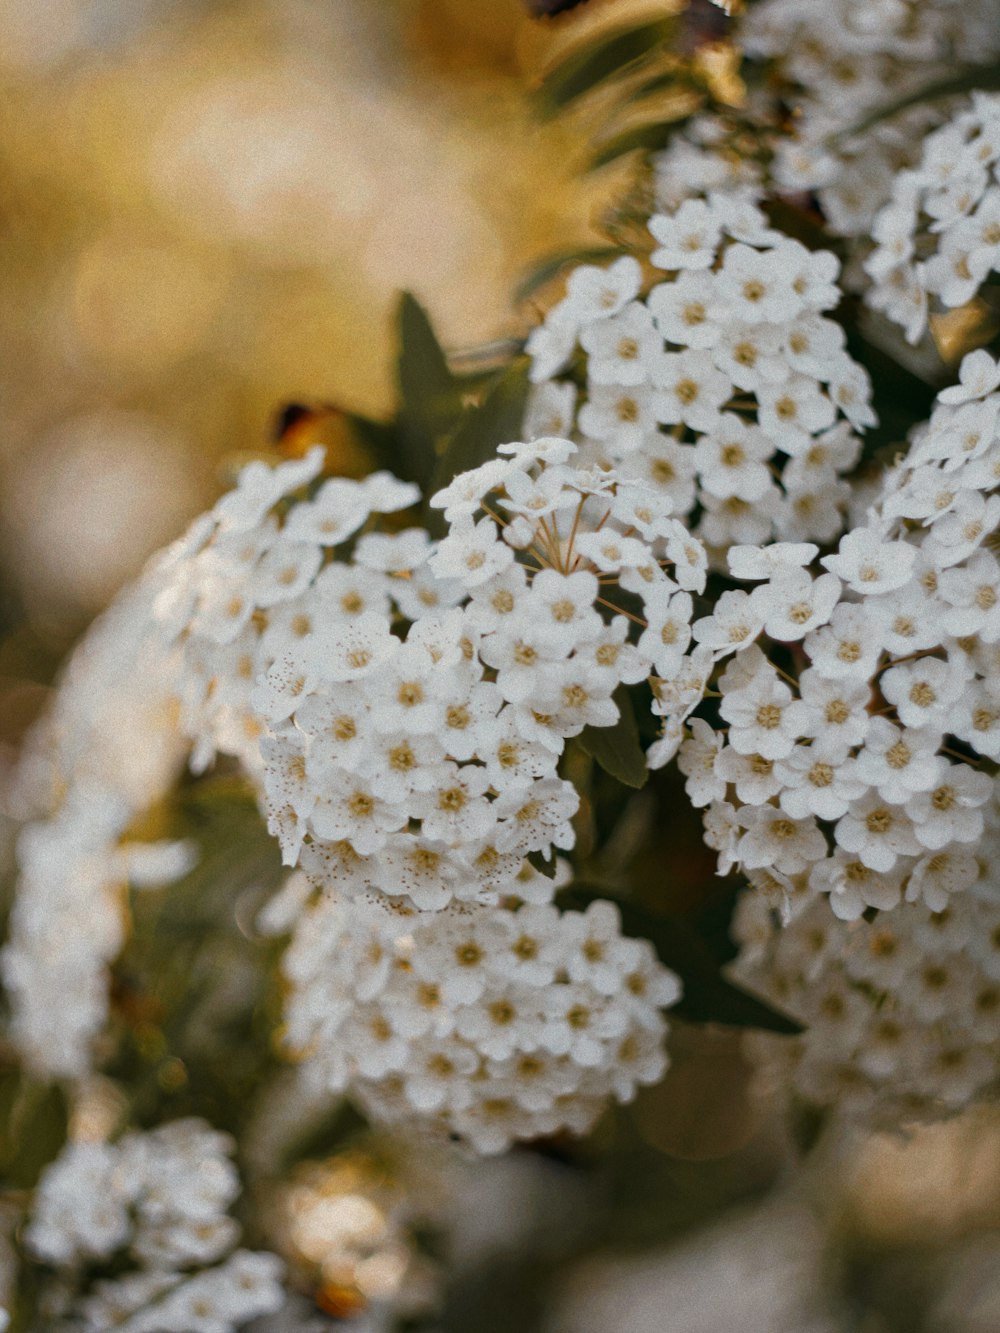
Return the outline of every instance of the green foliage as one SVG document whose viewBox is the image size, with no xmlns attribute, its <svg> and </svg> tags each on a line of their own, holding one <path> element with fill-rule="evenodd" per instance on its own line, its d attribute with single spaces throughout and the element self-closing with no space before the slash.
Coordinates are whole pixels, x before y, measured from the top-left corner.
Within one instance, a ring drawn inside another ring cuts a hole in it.
<svg viewBox="0 0 1000 1333">
<path fill-rule="evenodd" d="M 667 148 L 672 135 L 689 118 L 685 112 L 672 118 L 634 125 L 599 142 L 589 161 L 589 170 L 595 170 L 614 162 L 629 153 L 640 150 L 647 154 Z"/>
<path fill-rule="evenodd" d="M 172 807 L 173 833 L 195 840 L 200 858 L 187 876 L 161 891 L 147 890 L 133 895 L 133 928 L 127 947 L 114 968 L 113 1009 L 117 1036 L 116 1053 L 107 1072 L 132 1089 L 131 1119 L 145 1126 L 186 1114 L 201 1114 L 218 1125 L 232 1128 L 266 1073 L 279 1064 L 270 1037 L 280 1020 L 276 943 L 256 936 L 254 922 L 259 909 L 284 877 L 277 845 L 266 828 L 247 786 L 237 778 L 215 777 L 194 781 L 182 788 Z"/>
<path fill-rule="evenodd" d="M 34 1186 L 44 1167 L 57 1156 L 66 1139 L 68 1116 L 66 1098 L 61 1088 L 32 1079 L 25 1071 L 8 1066 L 0 1074 L 0 1182 L 4 1189 L 27 1189 Z"/>
<path fill-rule="evenodd" d="M 407 292 L 402 295 L 398 311 L 398 338 L 397 381 L 400 403 L 397 425 L 397 446 L 396 471 L 406 479 L 415 481 L 426 489 L 432 475 L 439 440 L 446 434 L 453 420 L 460 392 L 426 312 L 413 295 Z"/>
<path fill-rule="evenodd" d="M 634 70 L 661 52 L 677 32 L 677 19 L 672 17 L 627 27 L 622 27 L 574 50 L 547 72 L 538 90 L 537 101 L 541 115 L 552 117 L 581 97 L 609 81 Z"/>
<path fill-rule="evenodd" d="M 426 493 L 428 499 L 438 490 L 448 485 L 455 476 L 474 468 L 494 457 L 499 445 L 519 438 L 522 430 L 528 391 L 528 361 L 523 357 L 517 359 L 494 380 L 480 405 L 466 409 L 436 461 Z M 444 526 L 441 512 L 427 507 L 426 522 L 433 535 L 441 535 Z"/>
<path fill-rule="evenodd" d="M 640 740 L 634 708 L 627 686 L 619 685 L 612 698 L 619 708 L 619 720 L 614 726 L 606 727 L 587 726 L 578 738 L 578 745 L 610 775 L 628 787 L 638 789 L 646 784 L 649 774 Z"/>
<path fill-rule="evenodd" d="M 721 973 L 721 961 L 709 947 L 700 932 L 679 914 L 666 915 L 654 912 L 632 900 L 622 899 L 603 886 L 575 883 L 559 895 L 560 906 L 583 911 L 594 899 L 610 899 L 619 908 L 625 934 L 650 940 L 662 962 L 679 976 L 683 984 L 683 997 L 670 1011 L 679 1017 L 696 1023 L 716 1023 L 736 1028 L 752 1028 L 791 1036 L 802 1031 L 800 1024 L 724 978 Z"/>
</svg>

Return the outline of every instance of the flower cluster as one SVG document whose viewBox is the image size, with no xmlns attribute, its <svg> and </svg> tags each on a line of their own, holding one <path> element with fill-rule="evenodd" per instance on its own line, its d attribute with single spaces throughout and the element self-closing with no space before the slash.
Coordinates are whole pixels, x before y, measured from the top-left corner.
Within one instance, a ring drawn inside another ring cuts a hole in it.
<svg viewBox="0 0 1000 1333">
<path fill-rule="evenodd" d="M 678 518 L 701 512 L 695 531 L 710 548 L 780 539 L 828 541 L 839 532 L 848 491 L 840 476 L 855 466 L 860 447 L 856 431 L 874 423 L 867 373 L 846 353 L 843 329 L 822 314 L 839 304 L 838 261 L 830 252 L 810 250 L 769 227 L 761 211 L 737 195 L 712 194 L 707 200 L 687 200 L 672 214 L 655 215 L 648 225 L 656 244 L 650 262 L 669 276 L 643 294 L 643 273 L 638 261 L 626 255 L 605 269 L 584 266 L 570 276 L 567 294 L 528 339 L 535 385 L 525 426 L 528 435 L 558 430 L 579 435 L 584 461 L 617 468 L 620 476 L 667 500 Z M 584 376 L 586 391 L 579 400 L 575 380 Z"/>
<path fill-rule="evenodd" d="M 686 644 L 691 592 L 705 586 L 705 551 L 669 513 L 670 503 L 606 472 L 569 466 L 576 447 L 568 440 L 545 438 L 528 445 L 501 446 L 507 454 L 457 478 L 431 502 L 443 510 L 450 530 L 427 560 L 441 600 L 463 601 L 441 614 L 423 615 L 405 578 L 389 589 L 392 605 L 348 619 L 324 622 L 276 660 L 252 698 L 271 731 L 261 743 L 269 816 L 289 864 L 299 863 L 319 882 L 349 894 L 377 888 L 422 910 L 437 910 L 453 900 L 494 903 L 517 888 L 526 857 L 571 848 L 578 793 L 556 770 L 567 739 L 618 720 L 615 689 L 679 668 Z M 655 622 L 641 637 L 614 599 L 615 589 L 639 596 Z"/>
<path fill-rule="evenodd" d="M 834 0 L 819 13 L 810 0 L 765 0 L 749 8 L 740 26 L 740 38 L 749 56 L 773 61 L 794 112 L 792 133 L 779 128 L 772 109 L 770 142 L 774 153 L 768 174 L 776 191 L 790 193 L 815 192 L 831 233 L 860 240 L 868 235 L 876 212 L 888 198 L 898 171 L 912 162 L 914 146 L 928 126 L 937 123 L 937 112 L 922 105 L 857 132 L 869 114 L 938 79 L 952 68 L 956 57 L 964 62 L 989 61 L 1000 48 L 995 11 L 990 0 Z"/>
<path fill-rule="evenodd" d="M 362 614 L 385 604 L 384 588 L 394 556 L 392 542 L 369 543 L 367 559 L 360 533 L 373 513 L 390 513 L 407 508 L 418 498 L 417 489 L 382 472 L 357 481 L 337 477 L 316 484 L 324 463 L 325 450 L 318 446 L 304 458 L 273 467 L 255 461 L 242 470 L 236 485 L 162 557 L 159 570 L 164 586 L 153 607 L 162 651 L 181 650 L 179 682 L 182 730 L 194 745 L 191 769 L 203 772 L 217 752 L 237 757 L 248 772 L 259 773 L 261 725 L 249 697 L 257 679 L 290 644 L 310 633 L 315 621 Z M 328 569 L 333 550 L 355 540 L 363 549 L 350 573 L 339 563 Z"/>
<path fill-rule="evenodd" d="M 165 883 L 184 873 L 191 863 L 186 844 L 129 841 L 129 826 L 169 789 L 182 765 L 185 747 L 176 732 L 173 698 L 176 664 L 149 644 L 150 607 L 158 585 L 152 575 L 128 591 L 95 623 L 74 654 L 56 693 L 53 708 L 28 738 L 12 793 L 15 813 L 24 821 L 17 842 L 19 877 L 0 969 L 12 1009 L 10 1031 L 28 1064 L 43 1076 L 79 1076 L 89 1068 L 91 1046 L 107 1015 L 106 967 L 122 946 L 124 888 Z"/>
<path fill-rule="evenodd" d="M 102 1333 L 112 1327 L 127 1333 L 230 1333 L 253 1318 L 276 1311 L 284 1303 L 281 1262 L 272 1254 L 234 1249 L 241 1229 L 227 1213 L 240 1188 L 230 1156 L 235 1146 L 228 1136 L 211 1130 L 202 1120 L 172 1121 L 148 1133 L 131 1132 L 116 1143 L 73 1143 L 43 1172 L 24 1241 L 31 1256 L 60 1272 L 66 1308 L 51 1312 L 54 1325 Z M 97 1267 L 116 1260 L 116 1276 L 96 1281 L 85 1295 L 79 1292 L 84 1266 Z"/>
<path fill-rule="evenodd" d="M 734 923 L 741 950 L 732 973 L 742 983 L 804 1023 L 803 1035 L 778 1042 L 755 1039 L 763 1069 L 783 1067 L 795 1093 L 808 1103 L 834 1107 L 845 1116 L 891 1127 L 908 1120 L 939 1118 L 956 1112 L 1000 1086 L 1000 904 L 984 877 L 973 891 L 953 900 L 939 912 L 929 912 L 923 904 L 905 904 L 892 914 L 850 922 L 836 921 L 815 898 L 799 896 L 784 927 L 777 927 L 763 895 L 751 892 L 742 898 Z M 997 847 L 996 814 L 983 860 Z"/>
<path fill-rule="evenodd" d="M 1000 263 L 1000 97 L 978 93 L 949 122 L 924 138 L 920 164 L 895 176 L 890 199 L 877 215 L 871 233 L 876 245 L 864 264 L 872 284 L 866 298 L 871 305 L 904 328 L 908 341 L 917 342 L 926 328 L 930 301 L 950 309 L 969 302 Z"/>
<path fill-rule="evenodd" d="M 327 893 L 302 915 L 283 966 L 291 987 L 286 1039 L 309 1060 L 305 1071 L 329 1092 L 350 1092 L 376 1120 L 438 1128 L 465 1141 L 480 1153 L 500 1153 L 516 1139 L 551 1134 L 563 1128 L 586 1132 L 611 1096 L 630 1101 L 638 1085 L 657 1082 L 666 1068 L 664 1020 L 659 1012 L 679 997 L 677 979 L 659 963 L 649 942 L 622 937 L 617 909 L 598 899 L 583 914 L 529 902 L 516 909 L 456 905 L 435 913 L 405 912 L 376 895 L 347 900 Z"/>
<path fill-rule="evenodd" d="M 692 632 L 727 664 L 718 681 L 718 711 L 725 733 L 699 718 L 691 722 L 679 756 L 690 799 L 705 810 L 706 838 L 720 853 L 720 869 L 763 870 L 790 895 L 799 875 L 817 892 L 827 893 L 836 915 L 854 919 L 871 907 L 889 909 L 906 897 L 938 910 L 979 877 L 975 852 L 997 782 L 977 766 L 977 757 L 1000 758 L 1000 699 L 997 689 L 1000 630 L 1000 568 L 986 544 L 1000 525 L 1000 432 L 1000 368 L 983 352 L 965 360 L 960 384 L 944 391 L 928 427 L 884 484 L 882 499 L 821 563 L 818 578 L 804 567 L 818 550 L 809 545 L 729 550 L 730 572 L 758 583 L 752 591 L 726 591 Z M 758 642 L 762 635 L 790 670 L 770 660 Z"/>
</svg>

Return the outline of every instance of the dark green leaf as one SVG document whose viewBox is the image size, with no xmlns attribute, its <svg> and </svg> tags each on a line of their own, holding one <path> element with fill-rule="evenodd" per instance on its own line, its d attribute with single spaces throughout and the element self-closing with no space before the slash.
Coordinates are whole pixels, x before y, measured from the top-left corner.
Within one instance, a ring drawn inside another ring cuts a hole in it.
<svg viewBox="0 0 1000 1333">
<path fill-rule="evenodd" d="M 521 357 L 499 376 L 481 404 L 467 410 L 441 454 L 426 489 L 428 499 L 437 491 L 448 485 L 455 476 L 479 466 L 495 456 L 498 445 L 520 439 L 528 391 L 528 359 Z M 428 526 L 436 535 L 444 530 L 440 511 L 428 508 L 425 515 Z"/>
<path fill-rule="evenodd" d="M 683 985 L 683 996 L 671 1011 L 681 1018 L 694 1022 L 711 1022 L 738 1028 L 753 1028 L 788 1035 L 800 1033 L 803 1029 L 800 1023 L 722 977 L 718 960 L 692 925 L 679 915 L 659 915 L 631 901 L 623 901 L 603 888 L 577 883 L 559 893 L 558 902 L 565 908 L 584 910 L 591 901 L 601 898 L 613 901 L 621 913 L 623 930 L 627 935 L 650 940 L 660 960 L 680 977 Z"/>
<path fill-rule="evenodd" d="M 878 416 L 878 424 L 866 430 L 859 466 L 871 459 L 888 445 L 903 444 L 914 421 L 923 419 L 929 414 L 937 393 L 937 387 L 928 383 L 900 364 L 890 355 L 867 340 L 859 329 L 850 303 L 845 303 L 844 309 L 848 353 L 867 368 L 872 379 L 872 404 Z"/>
<path fill-rule="evenodd" d="M 371 455 L 379 467 L 394 471 L 398 470 L 400 450 L 398 430 L 392 424 L 381 422 L 356 414 L 348 414 L 347 419 L 351 430 L 358 441 Z"/>
<path fill-rule="evenodd" d="M 978 91 L 994 91 L 1000 89 L 1000 65 L 984 66 L 967 66 L 958 73 L 928 84 L 884 105 L 862 120 L 831 136 L 831 143 L 865 132 L 885 120 L 910 107 L 943 98 Z"/>
<path fill-rule="evenodd" d="M 688 119 L 687 115 L 667 120 L 634 126 L 598 144 L 597 148 L 589 160 L 588 169 L 595 170 L 607 165 L 628 153 L 638 150 L 649 152 L 659 151 L 668 145 L 671 135 Z"/>
<path fill-rule="evenodd" d="M 631 105 L 657 95 L 683 91 L 701 91 L 690 72 L 682 68 L 672 68 L 658 73 L 650 78 L 639 82 L 635 87 L 630 87 L 621 100 L 623 105 Z"/>
<path fill-rule="evenodd" d="M 770 222 L 785 235 L 797 240 L 807 248 L 813 251 L 831 249 L 831 241 L 819 216 L 782 198 L 773 198 L 765 201 L 764 208 Z"/>
<path fill-rule="evenodd" d="M 437 339 L 427 314 L 417 300 L 408 292 L 401 296 L 398 314 L 399 347 L 397 373 L 400 404 L 397 456 L 394 470 L 405 479 L 413 480 L 425 488 L 434 471 L 438 441 L 451 429 L 461 402 L 461 389 L 449 369 L 445 355 Z"/>
<path fill-rule="evenodd" d="M 627 688 L 620 684 L 613 696 L 620 714 L 617 724 L 609 727 L 587 726 L 578 738 L 581 748 L 595 760 L 610 775 L 625 785 L 634 788 L 642 788 L 650 777 L 640 741 L 634 710 Z"/>
<path fill-rule="evenodd" d="M 528 853 L 527 859 L 534 869 L 546 877 L 550 879 L 555 877 L 557 862 L 555 855 L 547 858 L 539 851 Z"/>
<path fill-rule="evenodd" d="M 519 302 L 527 300 L 533 293 L 558 277 L 568 268 L 583 264 L 598 264 L 610 261 L 628 252 L 624 247 L 603 245 L 554 254 L 537 262 L 522 279 L 515 292 L 515 299 Z"/>
<path fill-rule="evenodd" d="M 5 1072 L 0 1082 L 0 1115 L 2 1122 L 0 1133 L 0 1177 L 6 1187 L 29 1188 L 34 1186 L 44 1167 L 57 1156 L 66 1141 L 68 1122 L 68 1112 L 65 1095 L 58 1086 L 35 1083 L 18 1071 L 12 1069 Z"/>
<path fill-rule="evenodd" d="M 606 81 L 627 71 L 654 53 L 672 38 L 676 30 L 676 20 L 664 19 L 617 30 L 572 52 L 546 74 L 538 91 L 538 101 L 541 112 L 549 117 Z"/>
</svg>

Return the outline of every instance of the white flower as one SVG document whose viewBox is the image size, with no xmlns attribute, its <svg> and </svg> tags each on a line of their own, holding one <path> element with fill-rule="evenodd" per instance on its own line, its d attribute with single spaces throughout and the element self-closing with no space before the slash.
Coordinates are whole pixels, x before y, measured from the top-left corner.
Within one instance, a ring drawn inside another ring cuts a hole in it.
<svg viewBox="0 0 1000 1333">
<path fill-rule="evenodd" d="M 964 357 L 959 369 L 959 384 L 942 389 L 937 398 L 940 402 L 951 405 L 960 404 L 973 400 L 985 398 L 1000 386 L 1000 365 L 985 350 L 978 350 L 968 354 Z"/>
<path fill-rule="evenodd" d="M 953 708 L 964 692 L 968 679 L 967 673 L 960 665 L 925 656 L 917 661 L 891 667 L 880 677 L 880 688 L 887 701 L 895 706 L 898 717 L 906 727 L 929 727 L 944 731 Z"/>
<path fill-rule="evenodd" d="M 650 219 L 649 230 L 659 244 L 650 257 L 656 267 L 667 270 L 697 270 L 708 269 L 713 265 L 721 231 L 721 221 L 710 206 L 699 200 L 692 199 L 684 202 L 673 216 L 655 215 Z"/>
<path fill-rule="evenodd" d="M 448 536 L 443 540 L 430 560 L 431 567 L 437 577 L 459 579 L 466 588 L 472 588 L 487 581 L 510 565 L 514 558 L 512 550 L 498 539 L 498 527 L 491 518 L 485 517 L 476 523 L 471 517 L 461 516 L 454 523 Z"/>
<path fill-rule="evenodd" d="M 758 754 L 767 759 L 783 758 L 790 754 L 808 716 L 806 706 L 800 701 L 794 699 L 788 686 L 773 671 L 759 676 L 745 688 L 726 693 L 719 707 L 721 717 L 730 724 L 729 743 L 738 752 L 744 754 Z"/>
<path fill-rule="evenodd" d="M 698 350 L 687 350 L 677 353 L 664 353 L 652 366 L 652 380 L 657 391 L 654 398 L 654 411 L 658 421 L 667 424 L 683 423 L 694 430 L 707 431 L 716 427 L 722 408 L 732 392 L 732 380 L 716 367 L 710 353 Z"/>
<path fill-rule="evenodd" d="M 821 562 L 826 568 L 843 579 L 853 591 L 869 596 L 894 590 L 903 586 L 909 579 L 916 557 L 916 548 L 907 542 L 885 541 L 877 531 L 871 528 L 859 528 L 851 531 L 842 538 L 836 555 L 822 557 Z"/>
<path fill-rule="evenodd" d="M 793 287 L 795 274 L 784 249 L 761 252 L 745 244 L 735 244 L 726 250 L 720 274 L 720 291 L 729 308 L 730 317 L 744 323 L 781 323 L 795 317 L 804 303 Z"/>
<path fill-rule="evenodd" d="M 716 603 L 712 615 L 697 620 L 692 627 L 692 635 L 699 643 L 711 648 L 716 657 L 720 658 L 731 652 L 744 650 L 750 646 L 762 631 L 764 620 L 762 610 L 752 596 L 742 591 L 737 590 L 723 592 Z"/>
<path fill-rule="evenodd" d="M 791 642 L 801 639 L 818 627 L 828 622 L 840 596 L 841 582 L 834 574 L 823 574 L 814 580 L 804 570 L 789 569 L 774 574 L 768 583 L 759 586 L 752 594 L 756 609 L 763 619 L 763 627 L 766 634 L 775 640 Z"/>
<path fill-rule="evenodd" d="M 874 717 L 869 720 L 864 743 L 855 760 L 857 773 L 866 783 L 875 788 L 884 799 L 897 804 L 907 804 L 915 793 L 928 791 L 935 786 L 943 764 L 937 754 L 941 739 L 940 732 L 932 729 L 918 730 L 897 727 L 885 717 Z"/>
<path fill-rule="evenodd" d="M 912 855 L 919 852 L 920 846 L 914 835 L 913 825 L 905 810 L 884 800 L 879 794 L 872 792 L 852 803 L 847 814 L 840 819 L 836 826 L 834 835 L 838 844 L 846 851 L 857 854 L 862 863 L 871 869 L 882 872 L 892 870 L 901 855 Z"/>
<path fill-rule="evenodd" d="M 825 856 L 827 849 L 826 840 L 812 817 L 797 819 L 791 817 L 784 811 L 769 805 L 744 808 L 739 815 L 740 823 L 748 830 L 739 841 L 737 852 L 739 860 L 746 870 L 772 866 L 780 874 L 793 875 L 804 871 L 814 862 Z"/>
<path fill-rule="evenodd" d="M 849 803 L 867 792 L 869 784 L 859 776 L 845 752 L 814 745 L 796 747 L 790 755 L 775 764 L 775 773 L 782 785 L 780 806 L 796 820 L 812 815 L 825 820 L 836 820 L 846 813 Z"/>
<path fill-rule="evenodd" d="M 244 531 L 256 527 L 280 499 L 311 482 L 322 471 L 325 460 L 325 446 L 316 445 L 304 458 L 279 464 L 273 468 L 262 462 L 252 462 L 240 472 L 236 488 L 222 497 L 217 503 L 213 513 L 222 529 L 234 531 Z"/>
<path fill-rule="evenodd" d="M 611 319 L 602 319 L 584 327 L 580 334 L 580 343 L 589 355 L 588 373 L 592 382 L 598 384 L 639 385 L 647 381 L 656 359 L 663 350 L 663 340 L 654 327 L 652 317 L 644 304 L 634 301 Z"/>
<path fill-rule="evenodd" d="M 974 842 L 980 838 L 984 825 L 983 807 L 994 794 L 994 783 L 989 776 L 962 765 L 948 764 L 942 761 L 942 769 L 932 790 L 924 790 L 915 796 L 910 810 L 913 818 L 916 837 L 923 847 L 935 852 L 954 842 Z"/>
<path fill-rule="evenodd" d="M 732 413 L 723 413 L 710 433 L 703 436 L 695 448 L 694 461 L 703 487 L 710 494 L 724 498 L 732 496 L 751 502 L 760 500 L 771 485 L 771 476 L 766 465 L 774 450 L 766 435 L 758 427 L 748 426 Z"/>
</svg>

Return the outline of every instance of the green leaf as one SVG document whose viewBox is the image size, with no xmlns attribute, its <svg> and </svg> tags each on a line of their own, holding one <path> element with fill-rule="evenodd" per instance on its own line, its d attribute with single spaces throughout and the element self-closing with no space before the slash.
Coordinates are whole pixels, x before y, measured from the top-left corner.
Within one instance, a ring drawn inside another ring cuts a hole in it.
<svg viewBox="0 0 1000 1333">
<path fill-rule="evenodd" d="M 672 134 L 689 119 L 688 114 L 667 120 L 633 126 L 599 143 L 588 164 L 588 170 L 595 170 L 607 165 L 628 153 L 639 150 L 650 152 L 659 151 L 667 146 Z"/>
<path fill-rule="evenodd" d="M 692 925 L 679 915 L 660 915 L 632 901 L 624 901 L 601 887 L 576 883 L 558 895 L 559 906 L 582 911 L 595 899 L 605 899 L 613 902 L 619 910 L 625 935 L 650 940 L 662 962 L 679 976 L 683 985 L 683 996 L 670 1011 L 679 1017 L 692 1022 L 710 1022 L 732 1027 L 764 1030 L 786 1035 L 794 1035 L 803 1032 L 802 1024 L 722 977 L 718 960 Z"/>
<path fill-rule="evenodd" d="M 704 84 L 697 81 L 690 70 L 679 67 L 659 72 L 647 80 L 642 80 L 634 87 L 629 89 L 622 99 L 622 105 L 632 105 L 651 97 L 666 93 L 683 91 L 688 92 L 704 92 Z"/>
<path fill-rule="evenodd" d="M 35 1185 L 44 1167 L 57 1156 L 66 1141 L 68 1124 L 68 1110 L 65 1095 L 58 1086 L 36 1083 L 17 1070 L 9 1069 L 0 1078 L 0 1177 L 6 1187 L 30 1188 Z"/>
<path fill-rule="evenodd" d="M 620 684 L 612 696 L 619 709 L 619 720 L 611 727 L 587 726 L 578 738 L 578 743 L 606 772 L 625 785 L 634 788 L 642 788 L 650 776 L 640 742 L 639 733 L 632 702 L 626 687 Z"/>
<path fill-rule="evenodd" d="M 982 66 L 973 65 L 966 67 L 959 73 L 923 86 L 881 107 L 860 121 L 831 136 L 829 142 L 834 143 L 865 132 L 887 119 L 910 107 L 942 98 L 977 91 L 995 91 L 1000 89 L 1000 65 Z"/>
<path fill-rule="evenodd" d="M 500 444 L 517 440 L 521 436 L 528 391 L 528 363 L 526 358 L 520 357 L 498 377 L 481 404 L 467 410 L 441 454 L 426 489 L 427 499 L 451 482 L 455 476 L 472 469 L 494 457 Z M 444 529 L 440 511 L 427 507 L 426 521 L 433 534 L 440 534 Z"/>
<path fill-rule="evenodd" d="M 427 314 L 412 294 L 405 292 L 401 298 L 398 313 L 399 348 L 397 366 L 397 378 L 400 401 L 399 428 L 395 469 L 404 479 L 415 481 L 425 489 L 435 469 L 438 442 L 451 428 L 461 405 L 461 389 L 451 372 Z"/>
<path fill-rule="evenodd" d="M 850 303 L 845 303 L 847 342 L 847 352 L 868 370 L 872 380 L 872 404 L 878 417 L 878 424 L 864 431 L 862 451 L 858 463 L 858 467 L 877 455 L 885 447 L 891 445 L 903 446 L 913 422 L 928 417 L 936 397 L 937 387 L 928 383 L 895 360 L 890 354 L 868 341 L 859 327 Z"/>
<path fill-rule="evenodd" d="M 535 292 L 560 276 L 565 269 L 579 265 L 608 262 L 628 252 L 625 247 L 603 245 L 557 253 L 540 260 L 529 270 L 516 289 L 515 298 L 517 302 L 524 302 Z"/>
<path fill-rule="evenodd" d="M 606 81 L 628 71 L 654 53 L 676 33 L 676 19 L 664 19 L 616 30 L 611 34 L 573 51 L 545 75 L 537 94 L 540 111 L 544 116 L 551 116 Z"/>
<path fill-rule="evenodd" d="M 380 467 L 395 471 L 398 467 L 400 450 L 399 434 L 393 424 L 382 422 L 350 412 L 347 416 L 348 424 L 356 439 L 371 455 Z"/>
<path fill-rule="evenodd" d="M 527 859 L 534 869 L 550 880 L 555 877 L 557 866 L 557 860 L 554 854 L 547 859 L 541 851 L 528 853 Z"/>
</svg>

